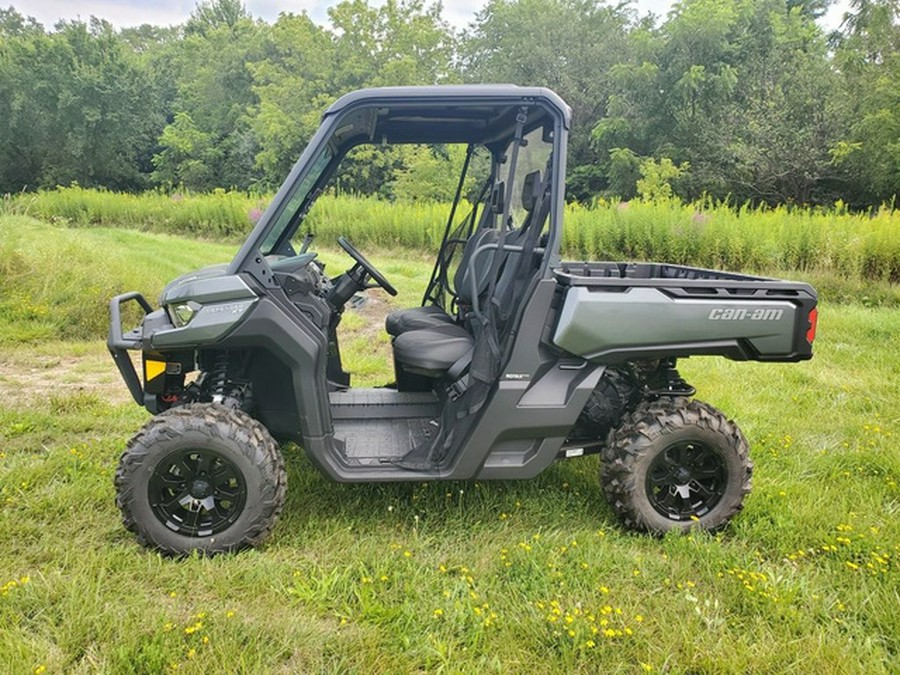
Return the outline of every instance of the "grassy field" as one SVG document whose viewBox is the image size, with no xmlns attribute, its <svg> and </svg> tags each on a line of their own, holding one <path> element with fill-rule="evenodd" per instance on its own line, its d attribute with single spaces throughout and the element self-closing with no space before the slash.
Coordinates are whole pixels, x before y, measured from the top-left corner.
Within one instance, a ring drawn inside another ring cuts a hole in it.
<svg viewBox="0 0 900 675">
<path fill-rule="evenodd" d="M 755 485 L 744 510 L 723 534 L 651 538 L 622 531 L 598 490 L 596 457 L 561 462 L 532 481 L 339 486 L 320 476 L 296 446 L 283 447 L 290 478 L 287 505 L 272 537 L 262 549 L 213 559 L 168 560 L 140 549 L 120 524 L 111 481 L 124 442 L 148 419 L 127 397 L 102 344 L 106 300 L 113 292 L 138 288 L 152 297 L 174 273 L 229 258 L 235 246 L 105 228 L 59 229 L 25 217 L 0 218 L 0 672 L 169 672 L 675 672 L 895 672 L 900 658 L 900 412 L 900 311 L 852 303 L 822 303 L 816 359 L 797 365 L 741 364 L 702 358 L 683 361 L 682 372 L 704 398 L 736 419 L 751 442 Z M 376 322 L 388 307 L 414 304 L 431 268 L 423 255 L 363 249 L 403 293 L 396 300 L 374 290 L 367 306 L 346 316 L 343 336 L 348 366 L 362 383 L 377 383 L 390 377 L 385 337 Z M 324 251 L 329 270 L 335 274 L 348 263 L 343 253 Z"/>
</svg>

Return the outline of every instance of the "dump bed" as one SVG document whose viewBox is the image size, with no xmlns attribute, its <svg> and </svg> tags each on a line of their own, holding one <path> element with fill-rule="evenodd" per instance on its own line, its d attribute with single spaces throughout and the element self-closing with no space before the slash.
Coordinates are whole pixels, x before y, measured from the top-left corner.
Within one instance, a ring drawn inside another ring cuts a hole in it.
<svg viewBox="0 0 900 675">
<path fill-rule="evenodd" d="M 563 298 L 552 340 L 558 347 L 585 359 L 608 363 L 675 356 L 718 355 L 737 360 L 780 361 L 792 362 L 810 359 L 815 332 L 817 294 L 809 284 L 661 263 L 600 262 L 564 262 L 553 271 Z"/>
</svg>

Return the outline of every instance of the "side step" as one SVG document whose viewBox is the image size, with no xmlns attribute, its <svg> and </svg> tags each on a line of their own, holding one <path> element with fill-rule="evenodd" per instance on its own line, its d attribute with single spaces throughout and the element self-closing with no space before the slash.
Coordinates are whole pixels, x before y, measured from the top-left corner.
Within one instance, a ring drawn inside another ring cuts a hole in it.
<svg viewBox="0 0 900 675">
<path fill-rule="evenodd" d="M 347 461 L 357 464 L 389 464 L 408 454 L 410 450 L 426 442 L 439 429 L 435 420 L 424 418 L 413 418 L 409 419 L 397 419 L 342 421 L 334 421 L 334 438 L 344 444 L 344 454 Z"/>
</svg>

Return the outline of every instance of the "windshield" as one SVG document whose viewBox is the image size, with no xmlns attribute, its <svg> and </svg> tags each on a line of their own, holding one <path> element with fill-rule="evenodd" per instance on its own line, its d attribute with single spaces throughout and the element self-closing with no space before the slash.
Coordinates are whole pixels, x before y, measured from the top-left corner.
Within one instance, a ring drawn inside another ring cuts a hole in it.
<svg viewBox="0 0 900 675">
<path fill-rule="evenodd" d="M 278 216 L 275 223 L 262 244 L 261 251 L 264 256 L 276 253 L 288 254 L 293 252 L 285 249 L 299 222 L 312 205 L 316 195 L 311 193 L 334 157 L 330 147 L 326 146 L 321 154 L 313 163 L 304 179 L 298 184 L 287 200 L 285 206 Z"/>
</svg>

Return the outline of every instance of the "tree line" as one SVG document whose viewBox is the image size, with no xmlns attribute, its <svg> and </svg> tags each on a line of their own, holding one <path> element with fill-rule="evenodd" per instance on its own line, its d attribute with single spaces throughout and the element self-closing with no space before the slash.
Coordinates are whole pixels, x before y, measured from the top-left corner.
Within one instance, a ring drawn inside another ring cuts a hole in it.
<svg viewBox="0 0 900 675">
<path fill-rule="evenodd" d="M 360 87 L 471 82 L 508 82 L 552 87 L 572 106 L 574 115 L 570 146 L 568 196 L 572 200 L 662 194 L 756 203 L 830 204 L 838 199 L 858 209 L 895 200 L 900 186 L 900 1 L 854 0 L 839 30 L 827 35 L 816 22 L 831 0 L 681 0 L 661 24 L 624 3 L 606 4 L 593 0 L 489 0 L 466 29 L 457 31 L 443 19 L 440 5 L 418 0 L 389 0 L 376 7 L 363 0 L 343 0 L 328 9 L 329 25 L 319 25 L 306 14 L 283 14 L 271 25 L 250 15 L 240 0 L 205 0 L 182 26 L 116 29 L 101 18 L 60 22 L 50 30 L 12 8 L 0 10 L 0 193 L 74 184 L 130 191 L 152 188 L 269 190 L 279 184 L 318 125 L 322 110 L 341 94 Z M 342 180 L 344 190 L 390 196 L 441 196 L 410 179 L 416 166 L 433 177 L 453 154 L 436 148 L 359 159 Z"/>
</svg>

